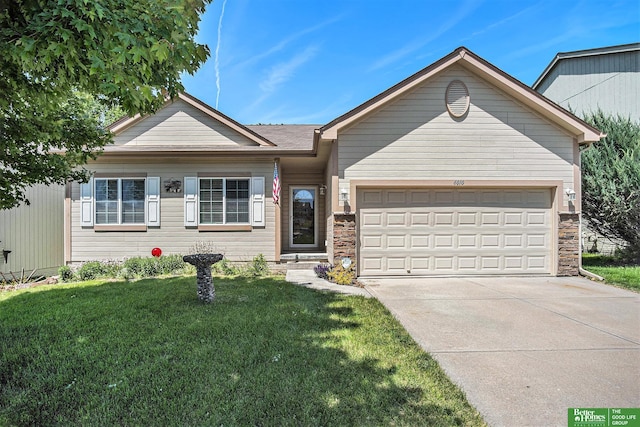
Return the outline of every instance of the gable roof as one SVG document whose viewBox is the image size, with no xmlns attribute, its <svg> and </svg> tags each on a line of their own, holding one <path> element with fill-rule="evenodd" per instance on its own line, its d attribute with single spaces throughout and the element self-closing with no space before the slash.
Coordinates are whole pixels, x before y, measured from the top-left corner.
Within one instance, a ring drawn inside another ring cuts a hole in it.
<svg viewBox="0 0 640 427">
<path fill-rule="evenodd" d="M 177 98 L 183 101 L 199 110 L 212 119 L 217 121 L 230 128 L 257 144 L 259 146 L 277 146 L 273 142 L 227 116 L 198 99 L 186 93 L 179 93 Z M 125 117 L 111 124 L 108 129 L 116 135 L 120 133 L 148 117 L 137 114 L 132 117 Z M 165 106 L 173 102 L 173 100 L 169 99 L 165 102 Z"/>
<path fill-rule="evenodd" d="M 613 46 L 567 52 L 559 52 L 549 64 L 537 79 L 532 86 L 533 90 L 537 90 L 538 86 L 542 83 L 549 74 L 557 65 L 561 61 L 576 58 L 599 56 L 600 55 L 615 54 L 634 51 L 640 51 L 640 43 L 630 43 L 632 44 L 617 45 Z"/>
<path fill-rule="evenodd" d="M 364 103 L 321 127 L 319 131 L 319 137 L 323 139 L 336 139 L 338 131 L 356 123 L 365 117 L 430 79 L 437 74 L 455 64 L 459 65 L 479 76 L 527 106 L 548 120 L 556 124 L 575 136 L 579 143 L 589 143 L 597 141 L 604 136 L 601 132 L 563 108 L 554 103 L 519 81 L 483 59 L 464 47 L 459 47 L 451 53 Z"/>
</svg>

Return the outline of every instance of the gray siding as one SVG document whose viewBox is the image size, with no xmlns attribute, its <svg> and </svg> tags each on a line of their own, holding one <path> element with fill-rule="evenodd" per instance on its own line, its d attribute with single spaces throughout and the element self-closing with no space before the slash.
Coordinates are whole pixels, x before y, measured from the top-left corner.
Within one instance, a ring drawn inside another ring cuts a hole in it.
<svg viewBox="0 0 640 427">
<path fill-rule="evenodd" d="M 180 144 L 189 146 L 203 144 L 214 147 L 233 146 L 241 145 L 246 146 L 253 146 L 257 144 L 232 129 L 213 119 L 201 111 L 179 99 L 163 108 L 154 115 L 147 117 L 121 133 L 114 138 L 114 144 L 119 145 L 168 145 L 172 146 Z"/>
<path fill-rule="evenodd" d="M 125 175 L 133 173 L 147 173 L 147 176 L 159 176 L 162 182 L 170 178 L 182 180 L 187 176 L 195 176 L 199 173 L 220 173 L 230 177 L 246 174 L 265 177 L 265 203 L 266 227 L 254 228 L 250 231 L 201 231 L 184 227 L 184 206 L 183 193 L 167 193 L 161 184 L 161 224 L 159 228 L 150 228 L 145 232 L 96 231 L 92 228 L 84 228 L 80 226 L 79 184 L 74 183 L 72 187 L 71 228 L 71 263 L 93 260 L 116 259 L 137 256 L 149 256 L 152 248 L 160 247 L 164 254 L 186 254 L 196 242 L 208 242 L 232 261 L 248 261 L 261 252 L 269 262 L 275 260 L 274 225 L 275 210 L 271 198 L 273 167 L 273 160 L 241 163 L 205 161 L 194 163 L 188 160 L 175 159 L 160 163 L 104 163 L 89 165 L 90 170 L 102 173 L 115 173 Z"/>
<path fill-rule="evenodd" d="M 0 211 L 0 250 L 10 250 L 7 263 L 0 255 L 0 264 L 2 273 L 19 272 L 24 268 L 26 274 L 30 274 L 33 269 L 38 269 L 38 273 L 46 275 L 55 274 L 58 267 L 64 263 L 63 257 L 64 215 L 64 187 L 59 185 L 48 186 L 38 185 L 27 189 L 27 196 L 31 204 L 8 210 Z"/>
<path fill-rule="evenodd" d="M 437 76 L 397 101 L 372 115 L 339 135 L 339 173 L 342 188 L 351 179 L 413 179 L 452 180 L 564 180 L 565 186 L 574 188 L 573 177 L 574 147 L 573 138 L 461 67 L 456 66 Z M 446 110 L 444 98 L 447 85 L 454 79 L 461 79 L 469 89 L 471 106 L 468 115 L 461 120 L 454 120 Z"/>
<path fill-rule="evenodd" d="M 599 108 L 608 113 L 617 114 L 636 120 L 640 120 L 640 51 L 635 51 L 561 59 L 540 84 L 537 88 L 538 92 L 562 106 L 574 112 L 581 117 L 590 112 L 594 112 Z"/>
</svg>

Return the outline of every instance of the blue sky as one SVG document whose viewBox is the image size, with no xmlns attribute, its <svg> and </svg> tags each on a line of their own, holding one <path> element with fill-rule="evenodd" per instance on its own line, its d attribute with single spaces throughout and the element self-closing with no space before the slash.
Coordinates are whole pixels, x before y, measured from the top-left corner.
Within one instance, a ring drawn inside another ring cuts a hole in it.
<svg viewBox="0 0 640 427">
<path fill-rule="evenodd" d="M 203 14 L 197 40 L 209 46 L 212 55 L 194 76 L 184 75 L 183 82 L 187 92 L 243 124 L 275 124 L 286 123 L 325 124 L 446 55 L 458 47 L 464 46 L 527 85 L 531 85 L 557 53 L 629 43 L 640 42 L 640 0 L 365 0 L 215 0 Z"/>
</svg>

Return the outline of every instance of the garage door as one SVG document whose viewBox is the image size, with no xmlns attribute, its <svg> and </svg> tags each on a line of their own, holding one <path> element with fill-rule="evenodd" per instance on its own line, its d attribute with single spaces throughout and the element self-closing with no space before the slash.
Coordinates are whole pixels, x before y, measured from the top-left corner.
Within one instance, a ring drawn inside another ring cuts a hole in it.
<svg viewBox="0 0 640 427">
<path fill-rule="evenodd" d="M 547 189 L 359 189 L 357 194 L 359 217 L 359 275 L 479 275 L 546 274 L 551 273 L 552 224 L 551 205 L 551 191 Z"/>
</svg>

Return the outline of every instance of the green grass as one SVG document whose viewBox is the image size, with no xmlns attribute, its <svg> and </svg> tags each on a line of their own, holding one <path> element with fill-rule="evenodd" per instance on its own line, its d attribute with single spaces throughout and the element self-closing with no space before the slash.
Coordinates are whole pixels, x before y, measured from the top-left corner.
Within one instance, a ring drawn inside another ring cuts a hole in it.
<svg viewBox="0 0 640 427">
<path fill-rule="evenodd" d="M 181 426 L 185 425 L 266 426 L 307 425 L 356 426 L 389 425 L 425 426 L 484 425 L 483 421 L 430 356 L 423 352 L 378 300 L 359 297 L 322 293 L 292 285 L 279 278 L 251 279 L 215 279 L 217 301 L 207 306 L 197 300 L 194 276 L 129 282 L 84 282 L 0 293 L 0 425 L 142 425 Z"/>
<path fill-rule="evenodd" d="M 626 265 L 616 258 L 611 256 L 606 256 L 590 254 L 584 254 L 582 260 L 583 264 L 583 268 L 598 275 L 603 277 L 607 283 L 622 287 L 639 292 L 640 292 L 640 266 L 636 265 Z"/>
</svg>

